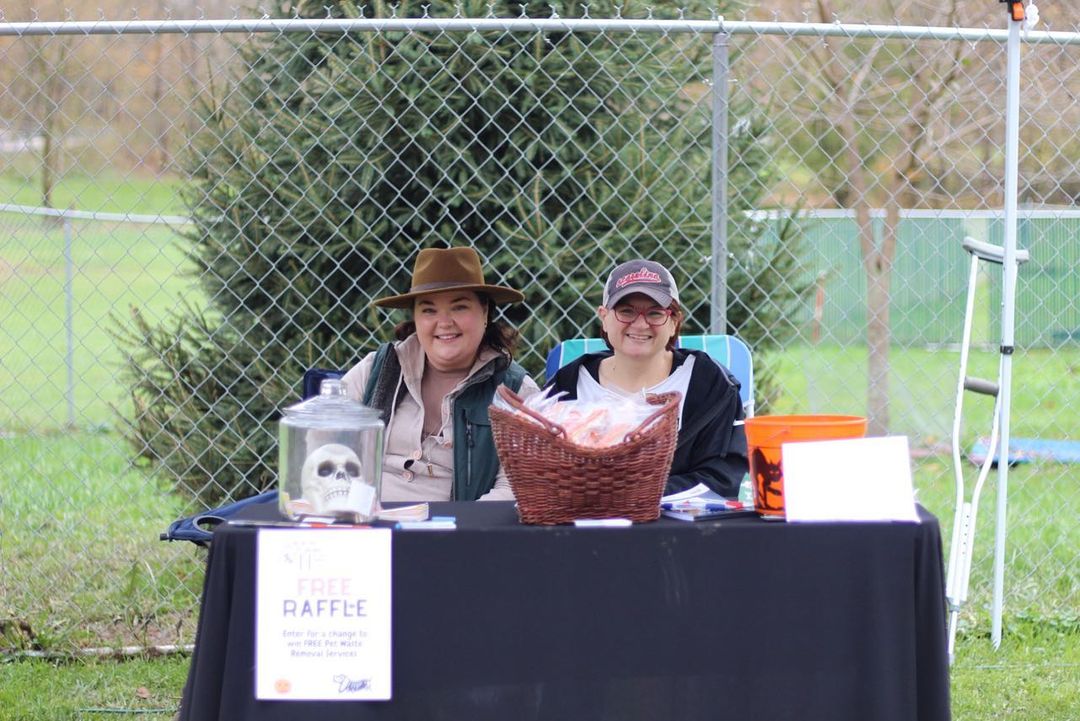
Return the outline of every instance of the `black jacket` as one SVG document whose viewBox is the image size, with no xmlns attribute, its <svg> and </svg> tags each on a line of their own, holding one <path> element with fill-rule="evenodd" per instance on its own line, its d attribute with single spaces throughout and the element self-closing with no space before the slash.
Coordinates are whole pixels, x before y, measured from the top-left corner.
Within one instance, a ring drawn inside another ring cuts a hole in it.
<svg viewBox="0 0 1080 721">
<path fill-rule="evenodd" d="M 703 351 L 675 349 L 672 373 L 692 354 L 695 361 L 683 407 L 682 421 L 665 495 L 688 489 L 700 482 L 723 496 L 737 497 L 741 483 L 748 470 L 747 449 L 744 426 L 734 422 L 744 420 L 744 413 L 739 394 L 739 384 L 729 371 Z M 598 380 L 600 362 L 613 353 L 602 352 L 584 355 L 561 368 L 545 387 L 567 392 L 566 400 L 575 399 L 579 371 L 583 368 Z"/>
</svg>

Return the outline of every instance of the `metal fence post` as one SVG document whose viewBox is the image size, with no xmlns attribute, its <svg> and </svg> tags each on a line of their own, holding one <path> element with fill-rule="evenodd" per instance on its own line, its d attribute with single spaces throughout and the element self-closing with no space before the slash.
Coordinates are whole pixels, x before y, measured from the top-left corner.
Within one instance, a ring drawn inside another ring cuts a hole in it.
<svg viewBox="0 0 1080 721">
<path fill-rule="evenodd" d="M 74 365 L 73 300 L 72 220 L 65 214 L 63 218 L 65 275 L 65 310 L 66 348 L 65 356 L 66 372 L 66 388 L 67 426 L 72 429 L 75 425 L 74 374 Z"/>
<path fill-rule="evenodd" d="M 713 35 L 712 51 L 712 187 L 711 252 L 711 301 L 710 332 L 714 334 L 726 333 L 727 319 L 727 245 L 728 125 L 729 34 L 720 32 Z"/>
<path fill-rule="evenodd" d="M 1008 477 L 1009 471 L 1008 454 L 1010 435 L 1012 359 L 1015 328 L 1015 305 L 1017 266 L 1016 257 L 1018 192 L 1020 79 L 1021 54 L 1020 49 L 1020 21 L 1010 18 L 1007 48 L 1007 81 L 1004 208 L 1005 217 L 1001 331 L 1000 384 L 1000 417 L 999 458 L 1005 461 L 998 463 L 997 511 L 994 552 L 991 633 L 992 644 L 996 650 L 1001 642 L 1007 510 Z"/>
</svg>

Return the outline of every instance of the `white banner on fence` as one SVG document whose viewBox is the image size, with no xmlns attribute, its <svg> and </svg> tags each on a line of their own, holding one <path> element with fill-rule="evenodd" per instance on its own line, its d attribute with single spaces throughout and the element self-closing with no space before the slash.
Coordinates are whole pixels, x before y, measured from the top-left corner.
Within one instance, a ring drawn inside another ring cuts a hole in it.
<svg viewBox="0 0 1080 721">
<path fill-rule="evenodd" d="M 259 531 L 257 570 L 256 696 L 260 700 L 388 700 L 391 696 L 391 531 L 387 529 L 265 529 Z"/>
</svg>

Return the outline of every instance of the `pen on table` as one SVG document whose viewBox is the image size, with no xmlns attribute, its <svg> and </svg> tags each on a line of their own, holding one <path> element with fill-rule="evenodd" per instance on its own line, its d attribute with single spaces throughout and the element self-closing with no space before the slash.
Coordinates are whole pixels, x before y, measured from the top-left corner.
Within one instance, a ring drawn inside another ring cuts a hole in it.
<svg viewBox="0 0 1080 721">
<path fill-rule="evenodd" d="M 748 507 L 741 502 L 732 500 L 732 501 L 701 503 L 696 503 L 684 501 L 671 503 L 667 502 L 661 504 L 662 510 L 677 510 L 700 509 L 708 511 L 733 510 L 740 510 Z"/>
<path fill-rule="evenodd" d="M 605 518 L 601 519 L 575 519 L 573 524 L 577 527 L 593 528 L 624 527 L 630 527 L 632 524 L 632 520 L 628 518 Z"/>
<path fill-rule="evenodd" d="M 403 521 L 396 523 L 394 527 L 399 530 L 456 530 L 456 518 L 452 516 L 433 516 L 427 520 Z"/>
<path fill-rule="evenodd" d="M 733 501 L 726 501 L 722 503 L 712 503 L 706 504 L 705 508 L 708 510 L 742 510 L 747 508 L 747 505 L 739 501 L 731 500 Z"/>
</svg>

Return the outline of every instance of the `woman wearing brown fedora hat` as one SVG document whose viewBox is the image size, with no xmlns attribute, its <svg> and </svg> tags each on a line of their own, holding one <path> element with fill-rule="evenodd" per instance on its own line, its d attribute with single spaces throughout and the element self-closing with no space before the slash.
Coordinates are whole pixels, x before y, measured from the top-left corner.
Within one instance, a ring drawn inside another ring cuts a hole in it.
<svg viewBox="0 0 1080 721">
<path fill-rule="evenodd" d="M 537 385 L 511 357 L 517 333 L 495 317 L 495 304 L 523 301 L 523 294 L 511 288 L 486 284 L 478 255 L 472 248 L 422 249 L 416 258 L 410 292 L 379 299 L 374 304 L 381 307 L 412 309 L 412 318 L 395 327 L 396 340 L 369 354 L 343 377 L 351 397 L 379 410 L 387 425 L 381 499 L 388 501 L 513 500 L 513 495 L 495 452 L 487 409 L 499 384 L 504 384 L 526 397 L 538 391 Z"/>
</svg>

